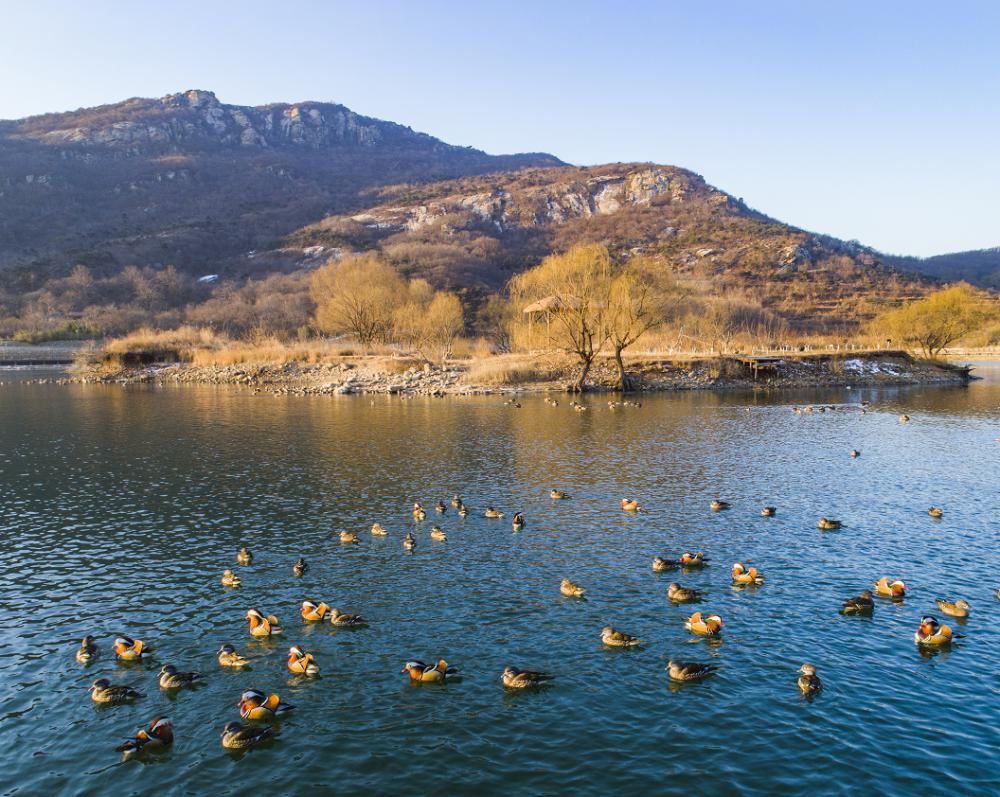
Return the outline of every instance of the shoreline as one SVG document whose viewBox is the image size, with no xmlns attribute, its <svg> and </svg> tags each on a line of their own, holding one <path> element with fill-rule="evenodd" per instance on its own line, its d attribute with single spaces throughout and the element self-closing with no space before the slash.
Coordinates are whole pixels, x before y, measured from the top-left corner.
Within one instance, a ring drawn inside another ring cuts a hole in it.
<svg viewBox="0 0 1000 797">
<path fill-rule="evenodd" d="M 109 371 L 105 365 L 82 368 L 63 378 L 38 380 L 63 384 L 172 385 L 191 384 L 243 386 L 256 392 L 277 395 L 343 395 L 352 394 L 425 395 L 438 396 L 557 392 L 568 393 L 574 374 L 574 364 L 565 357 L 544 356 L 529 359 L 499 356 L 485 360 L 498 371 L 486 379 L 477 379 L 476 365 L 460 361 L 440 367 L 375 357 L 351 357 L 321 364 L 285 363 L 244 363 L 228 365 L 155 364 L 119 367 Z M 734 390 L 933 385 L 958 386 L 977 378 L 965 369 L 948 363 L 918 360 L 900 351 L 843 354 L 805 354 L 767 359 L 755 374 L 748 357 L 728 356 L 685 358 L 658 357 L 638 358 L 628 361 L 628 371 L 635 384 L 632 394 L 697 390 Z M 614 360 L 600 358 L 592 367 L 586 393 L 617 393 Z"/>
</svg>

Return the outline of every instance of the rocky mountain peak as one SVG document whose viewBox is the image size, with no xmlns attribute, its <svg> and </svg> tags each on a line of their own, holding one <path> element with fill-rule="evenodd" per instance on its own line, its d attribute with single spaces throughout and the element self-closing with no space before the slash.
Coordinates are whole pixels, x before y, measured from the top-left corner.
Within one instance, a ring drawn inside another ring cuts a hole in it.
<svg viewBox="0 0 1000 797">
<path fill-rule="evenodd" d="M 221 103 L 218 99 L 214 92 L 200 89 L 191 89 L 183 92 L 167 95 L 160 100 L 161 103 L 168 106 L 197 108 L 220 107 Z"/>
</svg>

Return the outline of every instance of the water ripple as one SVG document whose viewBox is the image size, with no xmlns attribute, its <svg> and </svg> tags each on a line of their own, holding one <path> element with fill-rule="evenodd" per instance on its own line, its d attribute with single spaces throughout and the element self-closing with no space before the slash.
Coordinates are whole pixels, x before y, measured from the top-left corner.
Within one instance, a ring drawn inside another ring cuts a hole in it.
<svg viewBox="0 0 1000 797">
<path fill-rule="evenodd" d="M 11 381 L 0 387 L 0 606 L 6 621 L 0 656 L 0 742 L 7 753 L 3 794 L 104 793 L 128 778 L 129 791 L 231 790 L 235 783 L 285 790 L 292 766 L 297 787 L 390 795 L 409 789 L 460 794 L 629 792 L 836 795 L 872 791 L 936 795 L 998 792 L 1000 604 L 996 599 L 1000 381 L 960 390 L 837 391 L 791 395 L 686 395 L 647 399 L 641 409 L 576 413 L 527 397 L 515 411 L 490 398 L 434 400 L 256 397 L 230 388 L 178 389 L 38 386 Z M 218 735 L 248 686 L 277 691 L 296 707 L 277 743 L 244 756 L 224 753 Z M 914 628 L 938 597 L 968 597 L 974 610 L 953 650 L 924 656 L 911 641 Z M 170 713 L 178 736 L 172 752 L 147 762 L 119 763 L 112 747 L 158 713 Z M 873 618 L 841 618 L 838 604 L 884 575 L 902 578 L 910 588 L 904 603 L 879 602 Z M 350 631 L 298 622 L 298 604 L 307 597 L 367 616 L 370 629 Z M 410 657 L 457 663 L 465 677 L 444 687 L 408 685 L 398 669 Z M 149 695 L 134 705 L 102 709 L 88 701 L 87 686 L 99 676 L 138 686 Z M 531 694 L 504 694 L 497 677 L 506 664 L 554 671 L 557 684 Z M 168 696 L 157 688 L 156 673 L 166 661 L 209 674 L 205 687 Z M 459 492 L 476 511 L 463 521 L 450 511 L 413 525 L 408 507 Z M 664 670 L 670 657 L 716 662 L 721 669 L 702 683 L 671 685 Z M 287 632 L 275 641 L 250 640 L 242 616 L 251 605 L 279 615 Z M 701 570 L 654 575 L 651 558 L 702 549 L 713 561 Z M 154 652 L 140 665 L 115 664 L 109 646 L 119 633 L 149 640 Z M 694 610 L 719 612 L 726 620 L 721 641 L 691 638 L 682 622 Z M 283 653 L 294 642 L 314 651 L 324 671 L 318 680 L 289 675 Z M 217 580 L 242 544 L 256 554 L 238 589 L 223 590 Z M 640 650 L 605 650 L 598 631 L 609 622 L 648 641 Z M 825 690 L 813 701 L 798 696 L 795 671 L 804 660 L 817 663 Z M 768 577 L 760 589 L 732 589 L 727 571 L 736 560 L 753 563 Z M 213 654 L 230 641 L 253 662 L 248 673 L 222 671 Z M 674 580 L 707 592 L 697 607 L 669 605 L 665 587 Z M 75 646 L 89 632 L 101 644 L 101 659 L 88 668 L 73 661 Z M 584 601 L 560 597 L 557 583 L 567 575 L 588 587 Z M 629 517 L 614 508 L 623 495 L 639 497 L 646 511 Z M 842 519 L 844 529 L 826 534 L 815 527 L 820 514 Z M 799 416 L 790 407 L 823 401 L 834 410 Z M 487 503 L 509 512 L 501 522 L 480 517 Z M 508 517 L 525 511 L 528 527 L 514 535 Z M 360 532 L 359 545 L 340 545 L 344 528 Z M 407 529 L 419 540 L 412 556 L 400 544 Z M 391 532 L 382 540 L 366 533 L 376 519 Z M 299 555 L 311 562 L 303 578 L 290 573 Z M 429 539 L 434 522 L 449 532 L 446 544 Z M 708 511 L 715 496 L 734 504 L 729 512 Z M 571 492 L 568 502 L 548 499 L 553 486 Z M 941 522 L 925 514 L 932 503 L 946 508 Z M 758 516 L 764 503 L 779 507 L 775 518 Z"/>
</svg>

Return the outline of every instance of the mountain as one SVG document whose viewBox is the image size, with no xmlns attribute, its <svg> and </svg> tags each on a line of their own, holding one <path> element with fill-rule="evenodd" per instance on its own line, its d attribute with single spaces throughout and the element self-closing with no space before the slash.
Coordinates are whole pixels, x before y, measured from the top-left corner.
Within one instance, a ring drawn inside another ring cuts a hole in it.
<svg viewBox="0 0 1000 797">
<path fill-rule="evenodd" d="M 899 268 L 914 272 L 925 274 L 944 281 L 966 281 L 974 285 L 1000 291 L 1000 247 L 986 249 L 950 253 L 924 258 L 901 256 L 885 256 L 885 260 Z"/>
<path fill-rule="evenodd" d="M 619 254 L 646 254 L 660 259 L 665 273 L 699 295 L 731 294 L 746 297 L 800 328 L 833 331 L 871 317 L 879 303 L 893 303 L 925 293 L 931 281 L 900 272 L 873 249 L 804 231 L 774 220 L 746 206 L 743 201 L 707 184 L 698 174 L 673 166 L 619 163 L 588 167 L 527 168 L 516 172 L 468 177 L 428 184 L 387 187 L 377 192 L 379 202 L 359 212 L 332 215 L 291 235 L 280 253 L 285 257 L 323 257 L 347 251 L 378 249 L 406 273 L 449 288 L 498 289 L 515 272 L 537 263 L 543 256 L 581 242 L 604 242 Z"/>
<path fill-rule="evenodd" d="M 472 148 L 453 146 L 404 126 L 362 116 L 341 105 L 313 102 L 250 107 L 222 104 L 212 92 L 193 90 L 156 99 L 132 99 L 112 105 L 0 122 L 0 268 L 14 269 L 6 283 L 26 291 L 81 261 L 100 273 L 131 265 L 172 265 L 194 271 L 212 269 L 217 261 L 270 244 L 299 227 L 330 213 L 361 206 L 361 194 L 372 187 L 407 181 L 424 181 L 533 166 L 557 166 L 562 162 L 548 154 L 493 156 Z"/>
<path fill-rule="evenodd" d="M 649 254 L 662 265 L 664 275 L 699 297 L 730 297 L 798 330 L 823 333 L 850 332 L 882 306 L 924 294 L 935 281 L 898 270 L 917 266 L 884 256 L 870 248 L 801 230 L 768 217 L 681 167 L 640 163 L 577 167 L 544 153 L 495 156 L 471 148 L 454 146 L 397 124 L 362 116 L 340 105 L 312 102 L 251 107 L 222 104 L 212 92 L 194 91 L 0 123 L 0 334 L 91 335 L 152 323 L 161 326 L 186 322 L 240 330 L 275 327 L 294 331 L 309 323 L 308 271 L 329 258 L 376 248 L 408 275 L 460 291 L 472 309 L 513 274 L 579 242 L 602 241 L 618 255 Z"/>
</svg>

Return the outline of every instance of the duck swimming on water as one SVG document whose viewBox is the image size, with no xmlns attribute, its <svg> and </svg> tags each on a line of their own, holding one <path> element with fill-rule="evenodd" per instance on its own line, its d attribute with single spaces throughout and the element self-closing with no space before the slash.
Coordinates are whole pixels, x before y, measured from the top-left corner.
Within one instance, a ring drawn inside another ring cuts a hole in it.
<svg viewBox="0 0 1000 797">
<path fill-rule="evenodd" d="M 567 578 L 564 578 L 560 584 L 560 593 L 565 596 L 570 597 L 583 597 L 586 591 L 583 587 Z"/>
<path fill-rule="evenodd" d="M 241 580 L 232 570 L 226 569 L 222 575 L 221 580 L 222 587 L 237 587 L 241 585 Z"/>
<path fill-rule="evenodd" d="M 296 576 L 302 576 L 306 571 L 308 569 L 308 565 L 304 559 L 300 557 L 293 566 L 293 574 Z"/>
<path fill-rule="evenodd" d="M 549 684 L 554 678 L 554 676 L 543 672 L 521 670 L 515 667 L 507 666 L 500 677 L 505 688 L 516 689 L 524 689 L 537 688 Z"/>
<path fill-rule="evenodd" d="M 914 636 L 915 642 L 919 645 L 923 646 L 942 647 L 949 646 L 956 636 L 950 627 L 940 624 L 933 616 L 924 616 Z"/>
<path fill-rule="evenodd" d="M 758 572 L 756 568 L 752 566 L 746 569 L 742 563 L 738 562 L 732 566 L 731 574 L 733 583 L 737 585 L 759 585 L 764 583 L 764 576 Z"/>
<path fill-rule="evenodd" d="M 842 521 L 834 519 L 829 519 L 825 517 L 821 517 L 818 522 L 818 528 L 824 530 L 834 530 L 842 528 Z"/>
<path fill-rule="evenodd" d="M 718 665 L 670 660 L 667 669 L 670 678 L 675 681 L 684 682 L 701 680 L 707 677 L 713 673 L 718 669 Z"/>
<path fill-rule="evenodd" d="M 312 654 L 304 652 L 300 646 L 296 645 L 289 648 L 287 662 L 287 669 L 292 673 L 312 676 L 320 674 L 320 669 Z"/>
<path fill-rule="evenodd" d="M 129 662 L 141 661 L 145 646 L 142 640 L 134 640 L 125 636 L 116 638 L 113 646 L 113 650 L 118 661 Z"/>
<path fill-rule="evenodd" d="M 803 695 L 810 696 L 817 694 L 822 688 L 822 684 L 819 678 L 816 674 L 816 667 L 809 663 L 804 663 L 799 670 L 801 674 L 797 680 L 797 684 L 800 691 Z"/>
<path fill-rule="evenodd" d="M 458 668 L 450 665 L 443 658 L 435 664 L 426 664 L 418 660 L 406 661 L 400 673 L 407 673 L 411 682 L 432 683 L 444 683 L 458 673 Z"/>
<path fill-rule="evenodd" d="M 251 564 L 253 560 L 253 555 L 246 546 L 239 548 L 236 559 L 238 564 L 246 566 Z"/>
<path fill-rule="evenodd" d="M 307 600 L 302 602 L 300 609 L 300 613 L 304 621 L 309 622 L 316 622 L 324 620 L 330 611 L 330 607 L 324 602 L 316 602 L 311 600 Z"/>
<path fill-rule="evenodd" d="M 960 599 L 952 602 L 942 599 L 937 599 L 936 604 L 944 614 L 962 619 L 969 617 L 969 604 L 965 599 Z"/>
<path fill-rule="evenodd" d="M 667 594 L 668 600 L 674 603 L 681 603 L 694 602 L 702 599 L 702 592 L 698 590 L 689 588 L 682 587 L 679 583 L 673 582 L 668 587 Z"/>
<path fill-rule="evenodd" d="M 848 615 L 866 615 L 870 616 L 874 611 L 875 605 L 871 591 L 866 589 L 859 596 L 846 599 L 842 605 L 841 614 Z"/>
<path fill-rule="evenodd" d="M 699 612 L 692 615 L 685 623 L 685 628 L 689 631 L 697 635 L 706 636 L 716 636 L 720 634 L 723 624 L 722 618 L 718 615 L 711 615 L 706 618 L 702 618 L 702 613 Z"/>
<path fill-rule="evenodd" d="M 93 702 L 108 705 L 119 705 L 131 702 L 146 695 L 130 686 L 112 684 L 106 677 L 94 681 L 89 690 Z"/>
<path fill-rule="evenodd" d="M 330 611 L 330 623 L 336 626 L 360 628 L 368 625 L 367 620 L 360 615 L 343 613 L 333 607 Z"/>
<path fill-rule="evenodd" d="M 162 689 L 175 689 L 193 684 L 205 678 L 200 672 L 187 672 L 179 671 L 173 664 L 167 664 L 161 668 L 159 680 L 159 684 Z"/>
<path fill-rule="evenodd" d="M 708 563 L 710 560 L 700 551 L 693 553 L 686 551 L 681 555 L 679 562 L 684 568 L 692 568 L 701 567 Z"/>
<path fill-rule="evenodd" d="M 75 656 L 76 661 L 87 664 L 91 663 L 98 658 L 100 651 L 92 636 L 88 635 L 83 638 Z"/>
<path fill-rule="evenodd" d="M 890 584 L 887 577 L 883 577 L 874 584 L 875 590 L 875 594 L 881 597 L 886 597 L 895 600 L 902 600 L 905 596 L 906 588 L 904 582 L 897 579 Z"/>
<path fill-rule="evenodd" d="M 227 749 L 238 750 L 248 749 L 269 741 L 279 734 L 280 730 L 270 726 L 250 726 L 233 721 L 226 724 L 221 735 L 222 746 Z"/>
<path fill-rule="evenodd" d="M 641 507 L 638 501 L 633 499 L 623 498 L 620 503 L 622 511 L 629 512 L 637 512 L 641 511 Z"/>
<path fill-rule="evenodd" d="M 222 645 L 217 654 L 217 660 L 220 666 L 236 668 L 241 668 L 248 665 L 249 661 L 239 654 L 233 645 L 228 643 Z"/>
<path fill-rule="evenodd" d="M 601 639 L 604 645 L 611 647 L 624 647 L 626 648 L 639 646 L 643 644 L 642 640 L 627 633 L 618 631 L 611 626 L 605 626 L 602 630 L 601 635 Z"/>
<path fill-rule="evenodd" d="M 264 616 L 258 609 L 250 609 L 246 614 L 246 618 L 249 622 L 249 626 L 250 634 L 255 637 L 266 637 L 283 633 L 278 619 L 273 615 Z"/>
<path fill-rule="evenodd" d="M 294 709 L 294 706 L 281 702 L 278 694 L 274 693 L 268 695 L 256 689 L 247 689 L 242 695 L 238 702 L 241 718 L 251 720 L 267 720 L 276 718 Z"/>
<path fill-rule="evenodd" d="M 516 512 L 512 520 L 512 529 L 515 531 L 519 531 L 524 528 L 525 524 L 524 515 L 520 512 Z"/>
<path fill-rule="evenodd" d="M 156 717 L 149 723 L 148 730 L 140 729 L 134 738 L 128 740 L 116 748 L 116 752 L 123 752 L 127 758 L 144 752 L 164 749 L 173 743 L 172 722 L 166 717 Z"/>
</svg>

